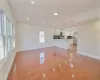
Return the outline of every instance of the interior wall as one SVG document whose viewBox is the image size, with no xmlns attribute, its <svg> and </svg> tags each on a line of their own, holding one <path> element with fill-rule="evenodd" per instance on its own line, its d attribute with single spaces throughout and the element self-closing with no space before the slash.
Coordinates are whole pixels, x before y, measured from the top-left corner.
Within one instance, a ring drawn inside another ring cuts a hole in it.
<svg viewBox="0 0 100 80">
<path fill-rule="evenodd" d="M 9 73 L 10 69 L 12 65 L 12 63 L 14 59 L 15 53 L 16 55 L 16 50 L 11 51 L 13 52 L 8 53 L 8 56 L 1 61 L 0 62 L 0 80 L 6 80 Z M 12 13 L 9 6 L 6 1 L 7 0 L 0 0 L 0 9 L 4 10 L 5 13 L 11 21 L 12 21 L 14 26 L 15 26 L 15 22 L 16 23 Z"/>
<path fill-rule="evenodd" d="M 97 22 L 95 21 L 93 22 L 91 22 L 79 25 L 78 27 L 77 25 L 78 39 L 78 52 L 82 53 L 86 55 L 97 57 L 98 55 L 100 58 L 100 53 L 98 51 L 98 47 L 100 50 L 100 36 L 99 38 L 100 33 L 100 29 L 99 25 L 100 27 L 100 22 L 99 20 L 99 24 L 94 24 Z M 98 25 L 99 31 L 97 28 Z"/>
<path fill-rule="evenodd" d="M 63 48 L 67 48 L 67 44 L 66 40 L 60 39 L 53 39 L 53 34 L 58 34 L 58 31 L 60 31 L 53 28 L 49 28 L 39 27 L 35 27 L 27 24 L 19 23 L 18 22 L 16 31 L 17 33 L 17 42 L 16 40 L 17 44 L 17 50 L 20 51 L 28 50 L 32 49 L 43 48 L 44 47 L 55 46 Z M 39 31 L 42 30 L 43 30 L 45 35 L 45 43 L 40 43 L 39 40 Z"/>
<path fill-rule="evenodd" d="M 98 53 L 100 57 L 100 20 L 97 21 L 96 20 L 93 24 L 93 25 L 96 29 L 97 37 L 98 49 Z"/>
</svg>

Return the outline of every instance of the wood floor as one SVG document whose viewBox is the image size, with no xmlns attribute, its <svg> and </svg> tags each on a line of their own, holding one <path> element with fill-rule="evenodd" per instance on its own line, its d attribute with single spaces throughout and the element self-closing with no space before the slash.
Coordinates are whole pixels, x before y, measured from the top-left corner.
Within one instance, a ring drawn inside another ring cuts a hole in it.
<svg viewBox="0 0 100 80">
<path fill-rule="evenodd" d="M 67 50 L 61 48 L 55 47 L 50 47 L 41 49 L 26 51 L 17 53 L 15 60 L 12 66 L 12 68 L 9 74 L 8 79 L 9 80 L 100 80 L 100 61 L 92 58 L 81 55 L 77 53 L 68 53 Z"/>
</svg>

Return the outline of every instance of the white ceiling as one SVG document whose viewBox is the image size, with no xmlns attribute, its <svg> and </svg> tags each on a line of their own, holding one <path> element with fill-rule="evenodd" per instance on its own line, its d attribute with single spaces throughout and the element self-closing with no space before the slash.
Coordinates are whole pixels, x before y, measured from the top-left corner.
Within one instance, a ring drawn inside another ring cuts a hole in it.
<svg viewBox="0 0 100 80">
<path fill-rule="evenodd" d="M 74 23 L 73 24 L 74 20 L 70 20 L 71 17 L 87 11 L 91 9 L 93 9 L 99 7 L 100 0 L 34 0 L 35 4 L 33 6 L 30 2 L 32 1 L 30 0 L 8 0 L 8 2 L 11 7 L 15 17 L 18 22 L 21 22 L 30 24 L 36 26 L 51 27 L 59 28 L 61 26 L 65 28 L 70 27 L 72 27 Z M 58 16 L 54 16 L 54 14 L 53 16 L 54 12 L 59 12 L 59 15 Z M 30 17 L 30 19 L 28 20 L 25 19 L 28 17 Z M 66 18 L 70 19 L 67 22 Z M 43 24 L 42 22 L 44 21 L 45 23 Z M 52 25 L 55 24 L 55 26 Z"/>
</svg>

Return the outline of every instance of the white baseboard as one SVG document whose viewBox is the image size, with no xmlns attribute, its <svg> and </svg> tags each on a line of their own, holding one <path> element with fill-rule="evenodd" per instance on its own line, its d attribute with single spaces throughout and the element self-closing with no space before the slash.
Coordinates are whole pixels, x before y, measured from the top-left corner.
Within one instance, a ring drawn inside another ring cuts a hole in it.
<svg viewBox="0 0 100 80">
<path fill-rule="evenodd" d="M 78 52 L 79 54 L 90 57 L 96 59 L 100 60 L 100 56 L 95 56 L 88 53 L 80 52 Z"/>
</svg>

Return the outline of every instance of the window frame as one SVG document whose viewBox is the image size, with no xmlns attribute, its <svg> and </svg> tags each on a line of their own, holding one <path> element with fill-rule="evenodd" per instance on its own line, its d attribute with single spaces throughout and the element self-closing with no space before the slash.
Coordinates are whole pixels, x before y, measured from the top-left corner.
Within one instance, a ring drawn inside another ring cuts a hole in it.
<svg viewBox="0 0 100 80">
<path fill-rule="evenodd" d="M 3 47 L 3 53 L 2 54 L 0 53 L 2 57 L 3 54 L 3 58 L 1 57 L 0 56 L 0 61 L 1 61 L 5 58 L 14 50 L 15 46 L 16 45 L 13 46 L 14 43 L 15 45 L 15 31 L 14 29 L 16 28 L 13 29 L 13 25 L 11 20 L 9 20 L 9 18 L 5 15 L 4 11 L 0 9 L 0 24 L 1 22 L 0 26 L 1 30 L 0 37 L 1 35 L 2 46 L 0 46 L 1 47 Z M 14 32 L 12 31 L 14 30 Z M 8 43 L 8 41 L 9 41 L 9 42 Z"/>
<path fill-rule="evenodd" d="M 3 54 L 2 52 L 3 58 L 0 57 L 0 61 L 4 59 L 5 57 L 5 52 L 4 39 L 4 26 L 3 28 L 4 24 L 4 14 L 3 10 L 0 10 L 0 17 L 1 21 L 0 19 L 1 25 L 0 24 L 1 30 L 1 34 L 0 32 L 1 40 L 3 45 L 1 46 L 0 45 L 0 49 L 2 47 L 3 49 Z"/>
</svg>

